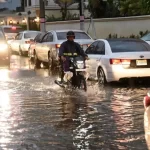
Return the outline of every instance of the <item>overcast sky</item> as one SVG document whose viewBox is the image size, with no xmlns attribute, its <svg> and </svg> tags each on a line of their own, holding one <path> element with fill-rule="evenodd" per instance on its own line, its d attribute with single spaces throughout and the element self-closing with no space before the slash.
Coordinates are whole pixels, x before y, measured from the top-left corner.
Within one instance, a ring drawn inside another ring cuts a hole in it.
<svg viewBox="0 0 150 150">
<path fill-rule="evenodd" d="M 20 0 L 0 0 L 0 8 L 7 8 L 11 10 L 15 10 L 17 6 L 18 8 L 20 5 Z"/>
</svg>

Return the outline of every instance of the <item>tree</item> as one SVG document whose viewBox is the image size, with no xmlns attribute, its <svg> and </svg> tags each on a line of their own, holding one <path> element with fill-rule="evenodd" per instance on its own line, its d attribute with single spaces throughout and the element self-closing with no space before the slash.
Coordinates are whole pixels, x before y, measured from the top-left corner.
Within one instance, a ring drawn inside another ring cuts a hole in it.
<svg viewBox="0 0 150 150">
<path fill-rule="evenodd" d="M 141 2 L 141 7 L 142 5 L 141 12 L 144 16 L 145 15 L 149 15 L 150 13 L 150 0 L 140 0 Z"/>
<path fill-rule="evenodd" d="M 102 0 L 89 0 L 89 7 L 88 5 L 89 10 L 92 14 L 94 18 L 104 17 L 105 15 L 106 8 L 107 2 L 106 2 Z"/>
<path fill-rule="evenodd" d="M 116 1 L 112 0 L 107 0 L 107 4 L 105 12 L 105 17 L 110 17 L 108 18 L 115 17 L 119 17 L 120 16 L 119 5 L 119 0 L 114 0 Z"/>
<path fill-rule="evenodd" d="M 66 20 L 67 14 L 67 8 L 75 2 L 74 0 L 55 0 L 53 1 L 61 7 L 62 17 L 63 20 Z"/>
<path fill-rule="evenodd" d="M 119 11 L 120 9 L 120 15 L 123 16 L 134 16 L 141 15 L 141 10 L 142 6 L 141 8 L 142 4 L 141 6 L 141 0 L 136 1 L 138 0 L 120 0 L 120 6 Z"/>
</svg>

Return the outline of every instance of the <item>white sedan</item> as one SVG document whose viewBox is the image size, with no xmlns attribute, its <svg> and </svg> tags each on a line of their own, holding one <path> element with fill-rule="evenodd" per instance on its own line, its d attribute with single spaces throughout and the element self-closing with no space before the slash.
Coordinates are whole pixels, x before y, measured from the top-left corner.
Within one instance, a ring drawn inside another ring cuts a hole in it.
<svg viewBox="0 0 150 150">
<path fill-rule="evenodd" d="M 91 77 L 97 78 L 100 84 L 104 84 L 108 82 L 116 81 L 120 81 L 121 79 L 135 77 L 150 77 L 150 46 L 145 41 L 132 39 L 111 39 L 107 40 L 99 39 L 94 42 L 87 48 L 86 52 L 88 55 L 90 59 L 86 62 L 88 67 L 86 68 L 89 72 Z"/>
<path fill-rule="evenodd" d="M 12 40 L 9 44 L 12 50 L 13 51 L 14 51 L 20 54 L 20 55 L 27 54 L 28 52 L 28 51 L 30 44 L 30 40 L 35 38 L 37 34 L 41 33 L 38 31 L 22 31 L 24 32 L 20 32 L 16 35 L 15 40 Z"/>
</svg>

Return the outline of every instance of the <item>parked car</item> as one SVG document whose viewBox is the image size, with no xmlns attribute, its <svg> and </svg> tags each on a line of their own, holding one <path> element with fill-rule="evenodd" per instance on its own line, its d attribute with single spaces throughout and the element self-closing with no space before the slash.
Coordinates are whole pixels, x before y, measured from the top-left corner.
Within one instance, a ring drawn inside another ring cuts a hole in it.
<svg viewBox="0 0 150 150">
<path fill-rule="evenodd" d="M 10 49 L 7 43 L 4 33 L 1 31 L 0 32 L 0 65 L 7 65 L 9 68 L 10 64 Z"/>
<path fill-rule="evenodd" d="M 135 77 L 150 77 L 150 47 L 145 41 L 132 39 L 110 39 L 106 40 L 100 39 L 94 42 L 87 48 L 86 53 L 89 55 L 87 56 L 91 59 L 86 62 L 88 67 L 87 69 L 89 72 L 91 77 L 97 78 L 100 84 L 104 84 L 108 82 L 116 81 L 120 81 L 121 79 Z"/>
<path fill-rule="evenodd" d="M 148 33 L 142 37 L 141 40 L 143 40 L 147 42 L 149 45 L 150 43 L 150 33 Z"/>
<path fill-rule="evenodd" d="M 23 31 L 24 29 L 23 28 L 19 26 L 9 25 L 2 25 L 1 27 L 0 25 L 0 29 L 3 33 L 4 31 L 5 37 L 6 35 L 6 40 L 11 40 L 15 39 L 15 37 L 18 33 Z"/>
<path fill-rule="evenodd" d="M 34 58 L 34 51 L 37 43 L 40 43 L 43 37 L 46 33 L 47 32 L 42 32 L 38 33 L 36 37 L 35 36 L 34 40 L 31 40 L 30 45 L 28 51 L 28 55 L 30 60 L 33 60 Z"/>
<path fill-rule="evenodd" d="M 28 54 L 28 50 L 30 45 L 31 40 L 33 40 L 37 35 L 38 34 L 41 32 L 37 31 L 22 31 L 24 32 L 20 32 L 16 35 L 15 40 L 14 40 L 9 43 L 12 50 L 13 51 L 17 52 L 20 55 Z"/>
<path fill-rule="evenodd" d="M 56 65 L 58 58 L 58 53 L 61 43 L 65 41 L 66 39 L 66 35 L 69 30 L 53 30 L 46 33 L 41 41 L 42 42 L 36 43 L 36 44 L 34 52 L 35 61 L 35 65 L 36 67 L 40 67 L 41 62 L 48 63 L 49 67 L 50 68 L 54 66 L 55 63 Z M 82 46 L 84 50 L 94 41 L 88 34 L 83 31 L 79 30 L 73 30 L 75 33 L 75 41 L 79 43 Z"/>
</svg>

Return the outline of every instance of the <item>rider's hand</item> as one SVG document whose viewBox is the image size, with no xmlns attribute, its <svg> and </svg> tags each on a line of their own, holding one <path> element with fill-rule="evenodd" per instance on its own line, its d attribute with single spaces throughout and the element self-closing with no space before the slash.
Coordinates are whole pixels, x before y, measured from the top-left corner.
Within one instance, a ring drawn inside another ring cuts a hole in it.
<svg viewBox="0 0 150 150">
<path fill-rule="evenodd" d="M 67 60 L 66 59 L 64 56 L 61 56 L 61 59 L 63 62 Z"/>
</svg>

